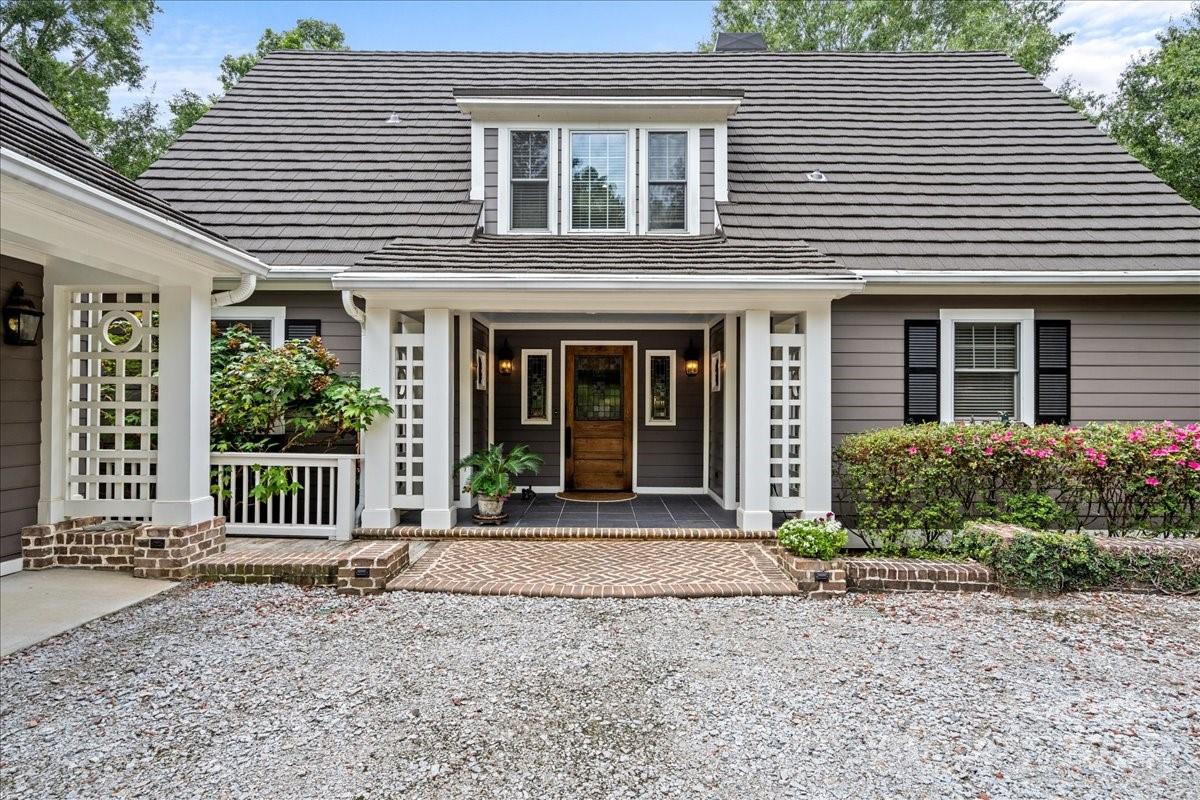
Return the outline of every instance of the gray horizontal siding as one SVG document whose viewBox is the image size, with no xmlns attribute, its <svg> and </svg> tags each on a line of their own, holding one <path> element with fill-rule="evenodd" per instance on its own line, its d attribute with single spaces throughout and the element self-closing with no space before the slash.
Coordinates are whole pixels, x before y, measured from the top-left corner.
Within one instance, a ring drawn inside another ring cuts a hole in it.
<svg viewBox="0 0 1200 800">
<path fill-rule="evenodd" d="M 537 477 L 520 479 L 520 485 L 549 486 L 558 485 L 561 463 L 560 454 L 561 394 L 563 372 L 561 341 L 614 340 L 638 342 L 638 361 L 635 367 L 637 388 L 633 400 L 637 405 L 637 468 L 639 485 L 645 488 L 696 488 L 704 485 L 703 460 L 703 422 L 704 382 L 701 377 L 689 378 L 683 374 L 682 354 L 691 338 L 698 348 L 702 343 L 703 330 L 596 331 L 534 331 L 501 329 L 495 332 L 497 347 L 507 338 L 515 354 L 515 367 L 512 375 L 500 376 L 493 371 L 495 428 L 495 441 L 509 445 L 526 444 L 545 459 Z M 520 420 L 520 357 L 521 349 L 550 348 L 552 353 L 554 419 L 551 425 L 521 425 Z M 645 353 L 647 349 L 673 349 L 677 351 L 676 402 L 676 424 L 672 426 L 647 426 L 644 422 L 644 393 Z"/>
<path fill-rule="evenodd" d="M 1200 419 L 1200 297 L 1066 297 L 858 296 L 833 303 L 833 428 L 835 440 L 847 434 L 903 423 L 903 324 L 905 319 L 936 319 L 941 308 L 1034 308 L 1036 318 L 1071 320 L 1071 416 L 1074 423 L 1109 420 L 1171 419 L 1182 423 Z"/>
<path fill-rule="evenodd" d="M 715 157 L 714 130 L 710 128 L 700 130 L 699 154 L 700 158 L 699 193 L 699 217 L 701 234 L 712 234 L 715 230 Z"/>
<path fill-rule="evenodd" d="M 42 346 L 26 347 L 0 344 L 4 366 L 0 370 L 0 561 L 20 556 L 20 528 L 36 523 L 40 479 L 41 363 Z M 14 283 L 20 280 L 26 293 L 41 306 L 43 297 L 43 269 L 41 265 L 0 255 L 0 298 L 6 300 Z"/>
<path fill-rule="evenodd" d="M 332 290 L 316 290 L 276 291 L 267 289 L 255 292 L 244 304 L 250 306 L 285 306 L 287 319 L 319 319 L 321 323 L 321 338 L 326 347 L 340 360 L 340 373 L 360 373 L 361 359 L 361 326 L 347 314 L 342 305 L 340 293 Z"/>
<path fill-rule="evenodd" d="M 498 228 L 498 128 L 484 128 L 484 213 L 485 233 L 496 233 Z"/>
<path fill-rule="evenodd" d="M 472 321 L 472 385 L 471 389 L 472 403 L 473 450 L 478 450 L 488 445 L 488 394 L 486 390 L 482 391 L 474 389 L 475 378 L 474 373 L 474 351 L 488 352 L 488 329 L 480 322 Z"/>
<path fill-rule="evenodd" d="M 709 402 L 710 407 L 709 442 L 709 464 L 708 487 L 719 495 L 723 493 L 724 467 L 723 459 L 724 429 L 723 394 L 711 392 L 711 385 L 705 389 L 710 391 Z M 708 353 L 724 352 L 724 322 L 719 322 L 711 327 Z"/>
</svg>

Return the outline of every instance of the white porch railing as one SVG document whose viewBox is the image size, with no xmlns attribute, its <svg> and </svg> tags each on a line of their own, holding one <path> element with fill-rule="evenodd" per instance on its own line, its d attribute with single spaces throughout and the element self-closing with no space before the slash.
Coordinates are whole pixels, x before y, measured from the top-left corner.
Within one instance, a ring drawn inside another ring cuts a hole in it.
<svg viewBox="0 0 1200 800">
<path fill-rule="evenodd" d="M 307 536 L 349 540 L 354 527 L 357 502 L 357 462 L 360 456 L 348 454 L 264 453 L 212 453 L 210 457 L 216 513 L 226 518 L 226 533 L 236 535 L 285 536 Z M 252 493 L 265 467 L 285 467 L 289 482 L 299 484 L 299 490 L 274 496 L 264 501 L 256 500 Z"/>
</svg>

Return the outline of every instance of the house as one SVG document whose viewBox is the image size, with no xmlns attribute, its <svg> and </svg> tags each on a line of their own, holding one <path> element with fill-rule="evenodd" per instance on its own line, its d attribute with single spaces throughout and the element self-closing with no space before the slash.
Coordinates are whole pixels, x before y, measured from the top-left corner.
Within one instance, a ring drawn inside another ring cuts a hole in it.
<svg viewBox="0 0 1200 800">
<path fill-rule="evenodd" d="M 183 536 L 213 520 L 208 460 L 209 305 L 234 299 L 227 293 L 213 296 L 213 280 L 228 277 L 248 288 L 269 270 L 264 262 L 234 246 L 216 232 L 111 169 L 85 145 L 6 51 L 0 51 L 0 286 L 6 306 L 4 343 L 0 345 L 0 477 L 0 570 L 5 573 L 21 568 L 21 528 L 39 521 L 50 524 L 96 516 L 147 520 L 164 540 Z M 22 343 L 9 315 L 22 291 L 33 311 L 45 314 L 34 341 Z M 158 459 L 159 452 L 177 453 L 178 458 Z"/>
<path fill-rule="evenodd" d="M 378 529 L 406 521 L 439 530 L 456 525 L 472 505 L 450 473 L 456 459 L 490 442 L 527 443 L 545 458 L 529 485 L 539 491 L 586 490 L 706 495 L 746 530 L 770 529 L 775 512 L 822 515 L 835 507 L 830 451 L 840 435 L 912 421 L 1010 417 L 1021 422 L 1200 418 L 1200 213 L 1002 53 L 779 53 L 718 47 L 717 52 L 636 54 L 276 52 L 264 59 L 141 178 L 136 189 L 173 209 L 181 226 L 267 268 L 250 295 L 211 312 L 215 318 L 246 321 L 273 339 L 319 332 L 347 365 L 391 398 L 395 413 L 363 435 L 361 526 Z M 63 502 L 62 467 L 42 481 L 43 519 Z M 197 421 L 185 451 L 198 464 L 206 454 Z M 43 441 L 53 435 L 60 407 L 43 403 Z M 251 285 L 232 272 L 214 281 L 220 291 Z"/>
</svg>

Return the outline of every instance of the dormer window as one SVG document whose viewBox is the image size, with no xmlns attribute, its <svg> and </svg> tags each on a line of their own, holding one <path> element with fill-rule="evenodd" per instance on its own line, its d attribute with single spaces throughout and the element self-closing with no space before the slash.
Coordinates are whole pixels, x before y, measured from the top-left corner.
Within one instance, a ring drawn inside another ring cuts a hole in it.
<svg viewBox="0 0 1200 800">
<path fill-rule="evenodd" d="M 628 165 L 628 133 L 624 131 L 571 131 L 570 136 L 570 218 L 572 231 L 627 231 Z"/>
<path fill-rule="evenodd" d="M 671 231 L 676 232 L 688 230 L 687 210 L 688 160 L 688 135 L 686 131 L 651 131 L 647 133 L 648 228 L 650 232 Z"/>
<path fill-rule="evenodd" d="M 515 130 L 511 132 L 510 211 L 510 227 L 515 230 L 545 231 L 549 229 L 550 163 L 550 132 L 545 130 L 535 131 Z"/>
</svg>

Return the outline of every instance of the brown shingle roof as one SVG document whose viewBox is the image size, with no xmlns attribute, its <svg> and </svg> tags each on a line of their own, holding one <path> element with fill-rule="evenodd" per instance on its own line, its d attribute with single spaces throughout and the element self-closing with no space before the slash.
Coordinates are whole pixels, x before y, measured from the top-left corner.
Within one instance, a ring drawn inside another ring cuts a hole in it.
<svg viewBox="0 0 1200 800">
<path fill-rule="evenodd" d="M 141 183 L 272 264 L 354 264 L 396 238 L 466 243 L 473 234 L 479 205 L 470 201 L 469 119 L 455 106 L 454 87 L 616 92 L 648 86 L 689 87 L 744 93 L 729 126 L 729 201 L 719 208 L 728 247 L 783 241 L 809 244 L 851 268 L 1077 270 L 1194 268 L 1200 258 L 1200 213 L 1005 55 L 998 53 L 660 53 L 612 54 L 424 53 L 285 51 L 268 55 L 146 174 Z M 804 175 L 820 169 L 829 181 L 809 182 Z M 394 112 L 403 123 L 385 124 Z"/>
</svg>

